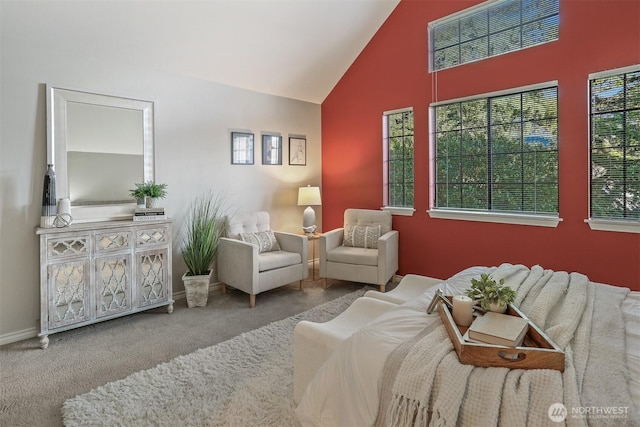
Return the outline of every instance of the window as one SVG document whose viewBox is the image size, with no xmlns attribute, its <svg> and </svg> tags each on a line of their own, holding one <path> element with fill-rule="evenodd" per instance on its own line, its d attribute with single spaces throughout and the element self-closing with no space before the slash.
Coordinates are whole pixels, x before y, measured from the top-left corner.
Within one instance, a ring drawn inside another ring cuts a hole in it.
<svg viewBox="0 0 640 427">
<path fill-rule="evenodd" d="M 542 215 L 558 215 L 558 153 L 557 86 L 548 87 L 548 83 L 525 91 L 497 94 L 493 96 L 477 97 L 454 102 L 432 104 L 435 134 L 433 138 L 435 152 L 434 195 L 434 208 Z"/>
<path fill-rule="evenodd" d="M 396 207 L 413 208 L 414 204 L 414 116 L 412 107 L 383 113 L 383 134 L 384 156 L 384 195 L 386 207 Z"/>
<path fill-rule="evenodd" d="M 590 201 L 591 218 L 640 221 L 640 65 L 626 72 L 617 71 L 590 76 L 590 145 L 591 167 Z"/>
<path fill-rule="evenodd" d="M 534 46 L 558 39 L 559 29 L 559 0 L 501 0 L 485 3 L 429 24 L 430 70 L 435 71 Z"/>
</svg>

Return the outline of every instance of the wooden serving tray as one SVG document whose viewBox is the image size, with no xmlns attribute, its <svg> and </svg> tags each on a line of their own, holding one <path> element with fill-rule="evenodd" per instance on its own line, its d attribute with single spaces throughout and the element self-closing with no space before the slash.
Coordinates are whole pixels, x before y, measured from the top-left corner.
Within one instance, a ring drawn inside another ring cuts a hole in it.
<svg viewBox="0 0 640 427">
<path fill-rule="evenodd" d="M 552 369 L 564 372 L 565 364 L 565 354 L 548 336 L 523 313 L 516 307 L 510 304 L 505 314 L 516 316 L 526 319 L 529 324 L 528 330 L 523 345 L 519 347 L 510 347 L 464 341 L 463 336 L 468 327 L 461 327 L 455 324 L 450 309 L 440 300 L 437 305 L 439 313 L 461 363 L 484 367 L 504 367 L 512 369 Z M 451 301 L 450 296 L 445 297 Z"/>
</svg>

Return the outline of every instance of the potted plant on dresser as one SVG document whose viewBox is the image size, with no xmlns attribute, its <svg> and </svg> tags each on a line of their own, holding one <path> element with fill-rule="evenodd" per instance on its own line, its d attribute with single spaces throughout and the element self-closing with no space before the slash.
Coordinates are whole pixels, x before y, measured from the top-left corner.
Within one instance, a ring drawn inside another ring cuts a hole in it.
<svg viewBox="0 0 640 427">
<path fill-rule="evenodd" d="M 167 193 L 167 184 L 161 184 L 150 181 L 148 181 L 143 184 L 144 192 L 146 196 L 146 208 L 154 208 L 158 207 L 158 200 L 166 197 Z"/>
<path fill-rule="evenodd" d="M 183 238 L 181 246 L 181 252 L 188 271 L 182 276 L 188 307 L 206 306 L 208 297 L 211 272 L 211 267 L 218 252 L 219 239 L 223 236 L 224 226 L 221 213 L 221 204 L 218 197 L 214 197 L 211 192 L 197 197 L 190 206 L 185 221 Z"/>
</svg>

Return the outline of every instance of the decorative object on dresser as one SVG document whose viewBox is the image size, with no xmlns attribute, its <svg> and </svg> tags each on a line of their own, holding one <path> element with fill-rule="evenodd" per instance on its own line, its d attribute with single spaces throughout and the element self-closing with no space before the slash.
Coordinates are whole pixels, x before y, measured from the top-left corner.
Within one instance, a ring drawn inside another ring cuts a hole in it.
<svg viewBox="0 0 640 427">
<path fill-rule="evenodd" d="M 36 233 L 40 239 L 40 291 L 41 297 L 40 342 L 43 349 L 48 347 L 48 335 L 166 305 L 169 313 L 173 312 L 172 285 L 172 221 L 167 219 L 151 224 L 125 220 L 76 224 L 67 228 L 37 228 Z"/>
<path fill-rule="evenodd" d="M 159 206 L 157 204 L 159 199 L 165 198 L 167 194 L 166 187 L 167 189 L 167 184 L 159 184 L 152 181 L 147 181 L 142 184 L 142 188 L 145 196 L 145 203 L 147 208 L 156 208 Z M 134 190 L 131 190 L 132 194 Z M 138 184 L 136 184 L 137 189 Z"/>
<path fill-rule="evenodd" d="M 208 298 L 210 279 L 212 272 L 212 265 L 218 253 L 219 245 L 219 240 L 224 234 L 224 222 L 221 216 L 222 202 L 220 198 L 209 193 L 197 197 L 190 206 L 186 220 L 181 249 L 182 255 L 188 270 L 182 277 L 184 285 L 188 308 L 206 306 Z"/>
<path fill-rule="evenodd" d="M 53 164 L 48 164 L 47 169 L 44 176 L 41 221 L 41 227 L 52 227 L 57 213 L 56 188 L 56 176 L 53 168 Z"/>
<path fill-rule="evenodd" d="M 312 237 L 317 228 L 316 224 L 316 218 L 314 209 L 311 206 L 321 205 L 320 187 L 307 185 L 307 187 L 300 187 L 298 191 L 298 206 L 307 206 L 304 211 L 303 216 L 303 223 L 302 230 L 310 237 Z"/>
<path fill-rule="evenodd" d="M 134 222 L 135 221 L 163 220 L 167 218 L 165 211 L 163 207 L 156 208 L 135 208 L 133 218 Z"/>
</svg>

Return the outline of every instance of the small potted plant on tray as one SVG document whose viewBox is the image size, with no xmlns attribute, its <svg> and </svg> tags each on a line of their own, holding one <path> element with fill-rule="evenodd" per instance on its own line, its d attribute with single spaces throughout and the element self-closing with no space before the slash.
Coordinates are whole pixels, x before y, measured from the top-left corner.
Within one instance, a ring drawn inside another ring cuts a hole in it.
<svg viewBox="0 0 640 427">
<path fill-rule="evenodd" d="M 475 278 L 471 279 L 471 286 L 465 293 L 471 298 L 479 301 L 481 307 L 486 310 L 503 313 L 506 311 L 507 305 L 513 302 L 516 296 L 516 292 L 510 287 L 504 285 L 504 279 L 500 279 L 498 283 L 492 278 L 490 274 L 482 273 L 479 279 Z"/>
<path fill-rule="evenodd" d="M 217 255 L 219 247 L 219 239 L 223 236 L 224 228 L 222 217 L 222 206 L 219 198 L 209 193 L 198 197 L 192 202 L 185 220 L 184 230 L 181 247 L 181 253 L 188 270 L 182 277 L 184 285 L 188 307 L 206 306 L 208 297 L 212 265 Z"/>
</svg>

